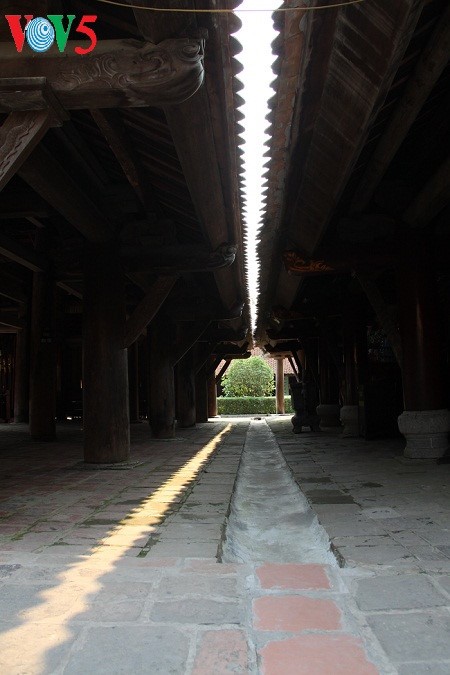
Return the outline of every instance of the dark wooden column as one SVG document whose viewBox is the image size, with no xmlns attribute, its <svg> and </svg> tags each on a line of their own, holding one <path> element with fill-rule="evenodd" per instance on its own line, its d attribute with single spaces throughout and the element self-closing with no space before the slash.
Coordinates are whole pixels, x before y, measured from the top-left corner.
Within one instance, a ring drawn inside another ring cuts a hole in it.
<svg viewBox="0 0 450 675">
<path fill-rule="evenodd" d="M 129 400 L 130 422 L 139 422 L 139 354 L 138 343 L 136 340 L 128 349 L 128 369 L 129 391 Z"/>
<path fill-rule="evenodd" d="M 177 421 L 179 427 L 184 428 L 195 426 L 196 420 L 195 376 L 195 372 L 194 349 L 190 349 L 184 357 L 177 363 L 177 398 L 178 404 Z"/>
<path fill-rule="evenodd" d="M 442 356 L 442 337 L 440 332 L 437 302 L 437 290 L 435 284 L 435 269 L 430 255 L 428 241 L 424 238 L 411 232 L 404 239 L 402 260 L 398 272 L 398 301 L 403 360 L 402 370 L 405 410 L 432 410 L 445 408 L 444 381 L 443 377 L 444 367 Z"/>
<path fill-rule="evenodd" d="M 85 444 L 85 461 L 92 463 L 114 463 L 128 460 L 130 443 L 129 428 L 128 376 L 127 357 L 127 350 L 123 348 L 125 316 L 125 293 L 124 278 L 121 268 L 117 243 L 109 244 L 90 244 L 86 246 L 85 257 L 83 323 L 83 409 Z"/>
<path fill-rule="evenodd" d="M 26 321 L 26 326 L 17 332 L 16 339 L 15 357 L 14 366 L 14 421 L 18 423 L 25 423 L 29 421 L 29 380 L 30 376 L 29 365 L 29 340 L 27 315 L 28 315 L 26 304 L 22 304 L 19 309 L 19 319 Z"/>
<path fill-rule="evenodd" d="M 276 359 L 276 412 L 279 414 L 285 414 L 284 388 L 284 357 L 280 357 Z"/>
<path fill-rule="evenodd" d="M 319 377 L 320 403 L 317 407 L 317 413 L 320 417 L 320 424 L 324 427 L 330 427 L 339 426 L 339 400 L 338 379 L 336 369 L 332 362 L 327 339 L 324 333 L 319 336 Z"/>
<path fill-rule="evenodd" d="M 343 347 L 344 369 L 343 398 L 344 405 L 341 409 L 340 417 L 343 424 L 343 435 L 349 437 L 359 436 L 358 386 L 357 375 L 357 356 L 358 352 L 357 337 L 357 327 L 358 313 L 357 309 L 353 304 L 349 305 L 344 309 L 343 320 Z"/>
<path fill-rule="evenodd" d="M 208 421 L 208 398 L 207 375 L 206 365 L 203 365 L 196 375 L 195 381 L 196 403 L 196 421 L 199 423 Z"/>
<path fill-rule="evenodd" d="M 36 440 L 49 441 L 56 439 L 55 415 L 56 411 L 56 350 L 55 317 L 56 287 L 51 274 L 44 272 L 34 272 L 33 277 L 31 320 L 31 353 L 29 399 L 29 420 L 31 437 Z M 41 244 L 46 233 L 42 231 Z"/>
<path fill-rule="evenodd" d="M 446 405 L 444 380 L 445 366 L 443 356 L 442 341 L 437 302 L 437 291 L 435 285 L 435 269 L 430 251 L 428 233 L 416 232 L 410 229 L 405 235 L 402 248 L 402 257 L 398 272 L 398 297 L 400 328 L 402 347 L 402 374 L 405 410 L 398 418 L 399 429 L 406 439 L 405 455 L 411 459 L 438 458 L 444 455 L 449 447 L 448 436 L 450 429 L 450 414 Z"/>
<path fill-rule="evenodd" d="M 167 317 L 157 317 L 152 323 L 149 329 L 151 334 L 150 359 L 150 424 L 153 436 L 157 438 L 170 438 L 174 437 L 175 419 L 175 400 L 174 369 L 171 350 L 174 332 L 174 327 Z"/>
<path fill-rule="evenodd" d="M 208 413 L 208 417 L 217 417 L 218 413 L 217 400 L 217 388 L 214 363 L 215 363 L 215 357 L 210 357 L 208 364 L 208 370 L 209 374 L 207 380 Z"/>
</svg>

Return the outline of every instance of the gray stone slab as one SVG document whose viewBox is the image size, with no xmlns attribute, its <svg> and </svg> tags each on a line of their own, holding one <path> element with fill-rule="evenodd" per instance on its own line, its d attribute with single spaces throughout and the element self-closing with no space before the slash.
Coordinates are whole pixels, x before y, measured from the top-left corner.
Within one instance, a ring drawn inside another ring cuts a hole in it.
<svg viewBox="0 0 450 675">
<path fill-rule="evenodd" d="M 424 575 L 410 574 L 411 575 L 379 576 L 362 580 L 358 583 L 356 597 L 357 603 L 362 610 L 370 611 L 377 610 L 427 608 L 448 605 L 447 597 L 437 591 L 433 585 Z"/>
<path fill-rule="evenodd" d="M 236 599 L 238 594 L 236 578 L 229 577 L 185 574 L 183 575 L 172 575 L 163 579 L 156 590 L 158 599 L 176 597 L 180 597 L 188 595 L 202 595 L 209 598 L 213 596 L 218 597 L 231 598 Z"/>
<path fill-rule="evenodd" d="M 220 626 L 224 624 L 238 624 L 243 622 L 244 614 L 242 606 L 236 602 L 229 602 L 206 599 L 189 598 L 189 599 L 168 600 L 155 602 L 150 614 L 150 619 L 155 622 L 167 622 L 202 625 L 213 625 Z"/>
<path fill-rule="evenodd" d="M 189 640 L 186 635 L 172 627 L 148 626 L 122 626 L 118 627 L 95 627 L 90 629 L 82 644 L 78 643 L 79 650 L 73 653 L 64 671 L 65 675 L 85 675 L 90 672 L 99 675 L 171 675 L 179 675 L 185 672 L 189 649 Z"/>
<path fill-rule="evenodd" d="M 450 661 L 442 662 L 432 661 L 434 662 L 422 663 L 409 663 L 401 664 L 397 667 L 399 675 L 449 675 L 450 671 Z"/>
<path fill-rule="evenodd" d="M 380 545 L 376 546 L 350 546 L 338 547 L 339 551 L 346 561 L 354 562 L 360 564 L 392 565 L 398 563 L 413 563 L 418 561 L 415 558 L 407 553 L 406 549 L 400 546 L 385 546 Z"/>
<path fill-rule="evenodd" d="M 450 595 L 450 578 L 449 574 L 444 576 L 440 576 L 436 578 L 436 580 L 442 588 L 448 592 Z"/>
<path fill-rule="evenodd" d="M 9 578 L 19 570 L 21 569 L 21 565 L 17 564 L 0 564 L 0 579 L 4 579 Z"/>
<path fill-rule="evenodd" d="M 429 612 L 384 614 L 370 616 L 366 619 L 388 655 L 394 662 L 415 661 L 429 662 L 431 660 L 450 660 L 450 615 L 446 612 Z"/>
</svg>

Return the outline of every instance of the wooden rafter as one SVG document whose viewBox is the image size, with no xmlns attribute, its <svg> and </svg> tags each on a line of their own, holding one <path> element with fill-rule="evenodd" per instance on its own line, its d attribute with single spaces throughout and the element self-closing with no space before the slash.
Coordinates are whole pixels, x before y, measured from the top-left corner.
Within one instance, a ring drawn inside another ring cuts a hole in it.
<svg viewBox="0 0 450 675">
<path fill-rule="evenodd" d="M 127 131 L 124 124 L 117 111 L 109 111 L 94 109 L 90 111 L 93 118 L 103 135 L 123 170 L 128 181 L 146 210 L 147 214 L 156 213 L 161 215 L 161 210 L 155 197 L 151 195 L 151 189 L 144 174 L 144 170 L 127 136 Z"/>
<path fill-rule="evenodd" d="M 0 233 L 0 255 L 33 271 L 45 271 L 49 265 L 48 261 L 43 255 L 32 249 L 27 248 L 14 240 Z"/>
<path fill-rule="evenodd" d="M 362 212 L 367 206 L 379 183 L 412 125 L 435 84 L 449 62 L 450 44 L 450 4 L 438 21 L 437 25 L 415 68 L 414 72 L 410 78 L 385 131 L 379 141 L 353 198 L 351 212 Z"/>
<path fill-rule="evenodd" d="M 40 144 L 21 168 L 19 174 L 29 185 L 83 235 L 88 241 L 95 242 L 106 241 L 114 235 L 113 227 L 103 215 L 99 207 L 84 193 L 70 173 Z"/>
</svg>

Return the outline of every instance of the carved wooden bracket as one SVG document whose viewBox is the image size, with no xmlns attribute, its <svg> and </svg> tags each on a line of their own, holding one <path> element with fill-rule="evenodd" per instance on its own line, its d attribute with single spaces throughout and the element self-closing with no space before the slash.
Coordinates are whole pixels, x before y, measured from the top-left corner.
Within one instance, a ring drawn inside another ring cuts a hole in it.
<svg viewBox="0 0 450 675">
<path fill-rule="evenodd" d="M 76 55 L 69 40 L 66 52 L 62 55 L 55 46 L 38 57 L 25 51 L 18 55 L 13 45 L 2 44 L 0 54 L 0 72 L 3 78 L 27 77 L 31 71 L 46 79 L 61 104 L 67 109 L 122 107 L 165 106 L 181 103 L 193 95 L 202 84 L 204 75 L 203 59 L 204 41 L 200 39 L 179 38 L 166 40 L 157 45 L 130 40 L 111 40 L 99 41 L 94 51 L 82 57 Z M 27 96 L 0 97 L 0 111 L 37 109 L 35 100 L 27 101 Z"/>
<path fill-rule="evenodd" d="M 304 256 L 293 250 L 283 252 L 282 256 L 285 267 L 288 273 L 295 274 L 316 274 L 331 273 L 336 271 L 335 268 L 323 260 L 315 260 Z"/>
</svg>

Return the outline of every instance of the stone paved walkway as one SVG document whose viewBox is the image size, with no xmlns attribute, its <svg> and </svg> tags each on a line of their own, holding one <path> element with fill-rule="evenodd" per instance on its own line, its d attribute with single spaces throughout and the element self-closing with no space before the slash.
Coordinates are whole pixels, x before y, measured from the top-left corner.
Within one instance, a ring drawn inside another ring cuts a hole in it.
<svg viewBox="0 0 450 675">
<path fill-rule="evenodd" d="M 87 468 L 81 461 L 81 432 L 75 428 L 61 429 L 59 442 L 47 445 L 30 442 L 24 427 L 0 427 L 2 463 L 0 481 L 0 674 L 94 673 L 201 674 L 243 673 L 269 675 L 394 674 L 449 673 L 450 660 L 448 653 L 449 576 L 443 572 L 400 567 L 350 560 L 345 569 L 333 565 L 265 562 L 216 563 L 221 554 L 225 523 L 249 421 L 220 420 L 182 431 L 174 442 L 151 441 L 145 424 L 133 426 L 133 452 L 129 465 L 104 469 Z M 308 434 L 291 438 L 286 418 L 270 421 L 296 474 L 304 476 L 300 468 L 312 440 L 319 457 L 326 462 L 322 442 Z M 339 448 L 350 464 L 351 447 L 331 438 L 331 448 Z M 366 482 L 376 482 L 371 473 L 376 463 L 368 465 Z M 434 488 L 433 504 L 441 503 Z M 321 512 L 319 516 L 327 530 L 328 523 Z M 377 459 L 383 462 L 381 445 Z M 348 508 L 348 501 L 336 505 Z"/>
</svg>

